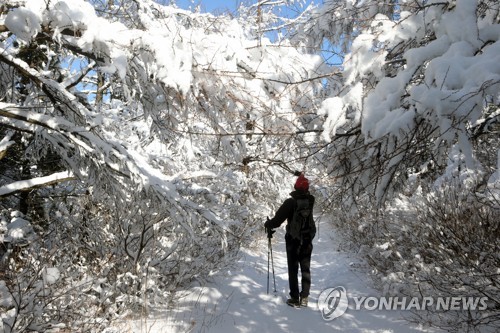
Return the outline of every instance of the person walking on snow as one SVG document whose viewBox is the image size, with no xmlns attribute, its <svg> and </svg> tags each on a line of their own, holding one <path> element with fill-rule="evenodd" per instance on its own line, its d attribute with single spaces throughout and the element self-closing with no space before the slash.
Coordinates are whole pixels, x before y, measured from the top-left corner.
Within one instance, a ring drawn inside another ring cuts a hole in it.
<svg viewBox="0 0 500 333">
<path fill-rule="evenodd" d="M 299 175 L 294 186 L 295 191 L 290 193 L 291 198 L 286 199 L 276 212 L 275 216 L 271 219 L 268 218 L 264 225 L 269 236 L 275 231 L 271 230 L 277 228 L 287 219 L 286 233 L 285 236 L 287 257 L 290 297 L 287 301 L 288 305 L 297 307 L 302 306 L 307 306 L 311 283 L 310 263 L 313 248 L 312 241 L 316 232 L 316 228 L 312 216 L 312 212 L 315 200 L 314 196 L 309 193 L 309 182 L 303 173 L 295 173 Z M 297 218 L 294 219 L 299 206 L 308 210 L 310 216 L 308 225 L 303 224 L 294 228 L 292 224 L 297 224 Z M 300 265 L 302 290 L 299 293 L 298 271 Z M 300 230 L 300 236 L 297 236 L 297 230 Z"/>
</svg>

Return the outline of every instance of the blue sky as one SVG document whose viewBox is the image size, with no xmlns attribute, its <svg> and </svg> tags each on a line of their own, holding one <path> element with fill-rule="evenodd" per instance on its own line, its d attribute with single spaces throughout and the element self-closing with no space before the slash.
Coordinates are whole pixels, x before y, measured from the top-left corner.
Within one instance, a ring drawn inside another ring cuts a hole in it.
<svg viewBox="0 0 500 333">
<path fill-rule="evenodd" d="M 243 1 L 247 5 L 250 3 L 255 3 L 259 0 L 175 0 L 176 4 L 180 7 L 184 9 L 189 9 L 194 6 L 200 5 L 202 12 L 210 12 L 216 14 L 228 11 L 232 12 L 236 10 Z M 321 3 L 323 0 L 315 0 L 314 3 Z M 307 0 L 306 3 L 308 4 L 312 2 L 312 0 Z"/>
<path fill-rule="evenodd" d="M 211 12 L 215 14 L 219 12 L 225 12 L 226 10 L 233 11 L 238 7 L 242 0 L 182 0 L 177 0 L 176 2 L 179 7 L 186 9 L 188 9 L 194 5 L 195 6 L 199 4 L 201 5 L 201 12 Z"/>
</svg>

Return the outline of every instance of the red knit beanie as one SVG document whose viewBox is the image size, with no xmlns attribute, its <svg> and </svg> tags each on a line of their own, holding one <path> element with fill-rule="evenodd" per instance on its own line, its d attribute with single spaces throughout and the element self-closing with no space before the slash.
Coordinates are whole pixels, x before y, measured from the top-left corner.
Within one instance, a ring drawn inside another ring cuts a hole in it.
<svg viewBox="0 0 500 333">
<path fill-rule="evenodd" d="M 306 179 L 303 173 L 301 173 L 296 182 L 294 188 L 297 190 L 304 191 L 302 192 L 307 192 L 309 188 L 309 182 L 307 178 Z"/>
</svg>

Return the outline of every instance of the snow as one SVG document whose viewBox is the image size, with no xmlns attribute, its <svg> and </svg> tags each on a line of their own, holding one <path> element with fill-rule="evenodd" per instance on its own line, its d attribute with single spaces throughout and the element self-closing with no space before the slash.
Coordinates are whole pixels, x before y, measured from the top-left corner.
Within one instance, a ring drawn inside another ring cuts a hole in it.
<svg viewBox="0 0 500 333">
<path fill-rule="evenodd" d="M 58 26 L 61 30 L 65 28 L 76 30 L 84 29 L 89 26 L 84 22 L 96 18 L 95 11 L 91 4 L 86 2 L 69 0 L 62 0 L 55 3 L 47 18 L 47 21 L 52 23 L 54 26 Z"/>
<path fill-rule="evenodd" d="M 16 181 L 6 185 L 0 187 L 0 197 L 1 197 L 13 192 L 24 190 L 41 185 L 65 179 L 72 178 L 72 173 L 68 171 L 64 171 L 56 173 L 47 176 L 41 177 L 32 178 L 32 179 Z"/>
<path fill-rule="evenodd" d="M 14 300 L 12 296 L 9 291 L 6 281 L 0 280 L 0 307 L 10 308 L 10 310 L 0 313 L 0 322 L 4 323 L 0 328 L 0 332 L 4 333 L 4 326 L 11 325 L 15 321 L 14 316 L 16 310 L 13 306 Z"/>
<path fill-rule="evenodd" d="M 150 1 L 133 2 L 138 8 L 131 19 L 99 17 L 91 3 L 83 0 L 19 0 L 19 6 L 8 6 L 0 18 L 4 38 L 0 42 L 1 63 L 12 73 L 21 73 L 32 84 L 30 97 L 20 96 L 15 86 L 2 100 L 19 100 L 20 106 L 0 102 L 1 125 L 35 134 L 30 150 L 42 155 L 47 146 L 56 147 L 70 171 L 19 181 L 6 174 L 0 187 L 0 197 L 77 176 L 90 185 L 100 185 L 112 194 L 117 183 L 137 185 L 137 190 L 163 194 L 173 225 L 185 227 L 188 242 L 202 241 L 193 225 L 208 220 L 204 233 L 213 225 L 224 236 L 231 226 L 261 213 L 255 207 L 269 208 L 263 202 L 277 203 L 253 191 L 265 180 L 251 175 L 236 176 L 242 156 L 281 160 L 298 161 L 285 150 L 282 142 L 267 136 L 257 143 L 229 133 L 241 133 L 241 124 L 253 120 L 257 131 L 292 132 L 312 124 L 299 115 L 303 112 L 318 113 L 314 129 L 324 127 L 323 140 L 330 141 L 336 134 L 360 127 L 366 142 L 346 139 L 345 147 L 330 145 L 324 156 L 326 169 L 317 170 L 319 174 L 337 169 L 328 159 L 353 150 L 357 159 L 346 157 L 345 162 L 361 169 L 351 188 L 370 189 L 370 180 L 376 178 L 375 199 L 383 198 L 396 176 L 408 171 L 398 167 L 409 154 L 402 154 L 396 141 L 403 142 L 417 132 L 417 124 L 437 126 L 425 143 L 430 152 L 422 155 L 436 156 L 441 174 L 434 174 L 434 185 L 447 184 L 456 179 L 471 189 L 490 168 L 488 184 L 498 197 L 500 174 L 500 152 L 496 146 L 496 166 L 480 164 L 470 126 L 498 119 L 498 112 L 487 114 L 486 104 L 498 107 L 500 80 L 500 26 L 494 1 L 485 16 L 478 17 L 478 1 L 458 0 L 448 7 L 437 0 L 428 0 L 424 9 L 412 8 L 414 1 L 402 1 L 399 21 L 384 12 L 382 1 L 349 1 L 319 20 L 318 26 L 303 31 L 328 30 L 353 47 L 347 49 L 338 82 L 326 94 L 320 79 L 331 73 L 318 54 L 304 54 L 300 44 L 282 39 L 278 45 L 248 29 L 255 21 L 242 22 L 232 18 L 192 15 L 169 6 L 161 10 Z M 341 245 L 338 235 L 328 228 L 317 240 L 313 258 L 313 289 L 310 309 L 293 309 L 282 305 L 287 293 L 287 272 L 283 236 L 274 238 L 278 296 L 266 295 L 266 240 L 261 238 L 258 248 L 245 249 L 233 270 L 209 278 L 211 283 L 186 290 L 173 309 L 153 309 L 141 320 L 123 323 L 133 331 L 183 331 L 244 332 L 271 331 L 424 332 L 400 319 L 405 313 L 348 310 L 346 314 L 332 321 L 324 321 L 316 303 L 324 289 L 340 286 L 353 295 L 368 296 L 378 295 L 355 255 L 335 250 Z M 75 97 L 85 93 L 68 88 L 83 72 L 75 71 L 71 80 L 62 75 L 63 83 L 51 76 L 49 61 L 42 66 L 47 72 L 19 56 L 15 40 L 29 44 L 44 28 L 56 43 L 44 41 L 38 48 L 50 55 L 65 54 L 88 69 L 81 82 L 94 78 L 96 71 L 108 74 L 109 98 L 112 107 L 87 105 Z M 36 236 L 32 224 L 20 216 L 12 216 L 10 223 L 2 222 L 0 240 L 20 244 Z M 375 178 L 370 172 L 379 164 L 373 146 L 356 146 L 383 138 L 385 166 Z M 45 267 L 42 276 L 48 286 L 64 280 L 65 268 Z M 398 254 L 396 245 L 387 242 L 374 249 L 386 260 Z M 49 93 L 60 102 L 57 108 L 40 108 L 38 97 Z M 199 264 L 195 255 L 184 258 L 178 253 L 185 272 Z M 14 143 L 8 132 L 0 142 L 0 159 Z M 429 161 L 417 161 L 422 170 L 410 170 L 413 184 L 427 168 Z M 0 280 L 0 306 L 9 303 L 6 286 Z M 228 134 L 216 140 L 183 133 Z M 325 13 L 341 1 L 324 2 Z M 391 272 L 387 279 L 402 280 L 398 272 Z M 312 134 L 306 140 L 312 146 L 319 143 Z M 95 60 L 84 64 L 88 52 Z M 363 220 L 358 230 L 370 229 Z M 128 194 L 126 185 L 116 195 Z M 355 196 L 342 198 L 354 203 Z M 123 277 L 137 278 L 127 271 Z"/>
<path fill-rule="evenodd" d="M 273 278 L 270 272 L 270 295 L 266 294 L 267 282 L 267 239 L 261 238 L 254 248 L 243 250 L 241 258 L 233 269 L 212 277 L 210 284 L 193 287 L 179 296 L 175 305 L 169 309 L 150 309 L 149 315 L 136 320 L 127 320 L 120 323 L 119 327 L 109 328 L 106 332 L 149 332 L 153 333 L 174 332 L 240 332 L 244 333 L 257 332 L 320 332 L 383 333 L 438 332 L 429 328 L 418 327 L 404 320 L 405 313 L 400 311 L 378 310 L 372 311 L 355 309 L 354 297 L 375 297 L 380 295 L 374 288 L 362 262 L 357 258 L 356 254 L 340 250 L 342 241 L 331 227 L 324 220 L 320 226 L 318 235 L 314 241 L 314 249 L 311 263 L 312 285 L 308 308 L 292 308 L 283 303 L 288 295 L 288 281 L 286 255 L 284 240 L 284 230 L 280 229 L 275 235 L 272 245 L 276 280 L 277 295 L 273 295 Z M 344 287 L 348 293 L 349 306 L 345 314 L 332 320 L 324 320 L 317 301 L 322 291 L 334 287 Z"/>
<path fill-rule="evenodd" d="M 324 101 L 318 113 L 321 115 L 327 115 L 327 119 L 325 122 L 325 127 L 329 128 L 329 131 L 324 133 L 324 139 L 329 141 L 330 135 L 334 136 L 336 134 L 337 128 L 345 124 L 347 120 L 344 116 L 345 112 L 343 108 L 344 108 L 344 104 L 342 98 L 338 97 L 334 97 L 328 99 Z"/>
<path fill-rule="evenodd" d="M 3 241 L 15 244 L 16 243 L 20 243 L 28 241 L 35 237 L 35 233 L 32 226 L 31 226 L 30 222 L 20 217 L 13 217 L 11 221 L 7 226 L 7 232 Z"/>
<path fill-rule="evenodd" d="M 43 273 L 43 276 L 44 282 L 48 284 L 49 285 L 51 285 L 57 282 L 57 281 L 60 277 L 60 272 L 57 268 L 53 267 L 49 268 L 46 268 Z"/>
<path fill-rule="evenodd" d="M 9 307 L 13 302 L 12 296 L 10 294 L 8 290 L 8 288 L 5 281 L 1 280 L 3 281 L 0 281 L 0 307 Z M 0 319 L 3 319 L 3 316 L 1 316 Z"/>
<path fill-rule="evenodd" d="M 15 9 L 8 13 L 5 19 L 5 25 L 21 40 L 25 42 L 29 42 L 37 33 L 41 31 L 42 18 L 40 14 L 29 9 L 24 7 L 15 8 Z"/>
<path fill-rule="evenodd" d="M 12 132 L 6 134 L 2 140 L 0 140 L 0 159 L 2 158 L 2 154 L 5 153 L 6 150 L 15 143 L 15 142 L 11 140 L 14 133 Z"/>
</svg>

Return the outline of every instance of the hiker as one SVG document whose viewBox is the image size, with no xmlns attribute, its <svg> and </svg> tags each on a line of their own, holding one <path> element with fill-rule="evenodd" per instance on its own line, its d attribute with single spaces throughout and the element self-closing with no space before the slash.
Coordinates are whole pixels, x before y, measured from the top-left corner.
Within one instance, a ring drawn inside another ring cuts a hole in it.
<svg viewBox="0 0 500 333">
<path fill-rule="evenodd" d="M 316 228 L 312 216 L 312 212 L 315 199 L 309 192 L 309 182 L 302 172 L 299 176 L 294 186 L 295 191 L 290 193 L 291 197 L 285 200 L 272 219 L 268 219 L 264 225 L 268 234 L 268 238 L 275 231 L 271 229 L 278 228 L 287 219 L 286 233 L 285 235 L 288 269 L 288 273 L 290 293 L 290 297 L 287 301 L 288 305 L 297 307 L 302 306 L 307 307 L 311 283 L 310 264 L 312 251 L 313 247 L 312 242 L 316 232 Z M 305 205 L 305 208 L 309 213 L 307 225 L 293 227 L 293 221 L 297 226 L 297 217 L 294 221 L 294 212 L 296 216 L 297 207 Z M 301 281 L 302 290 L 299 294 L 298 271 L 300 266 L 302 280 Z"/>
</svg>

